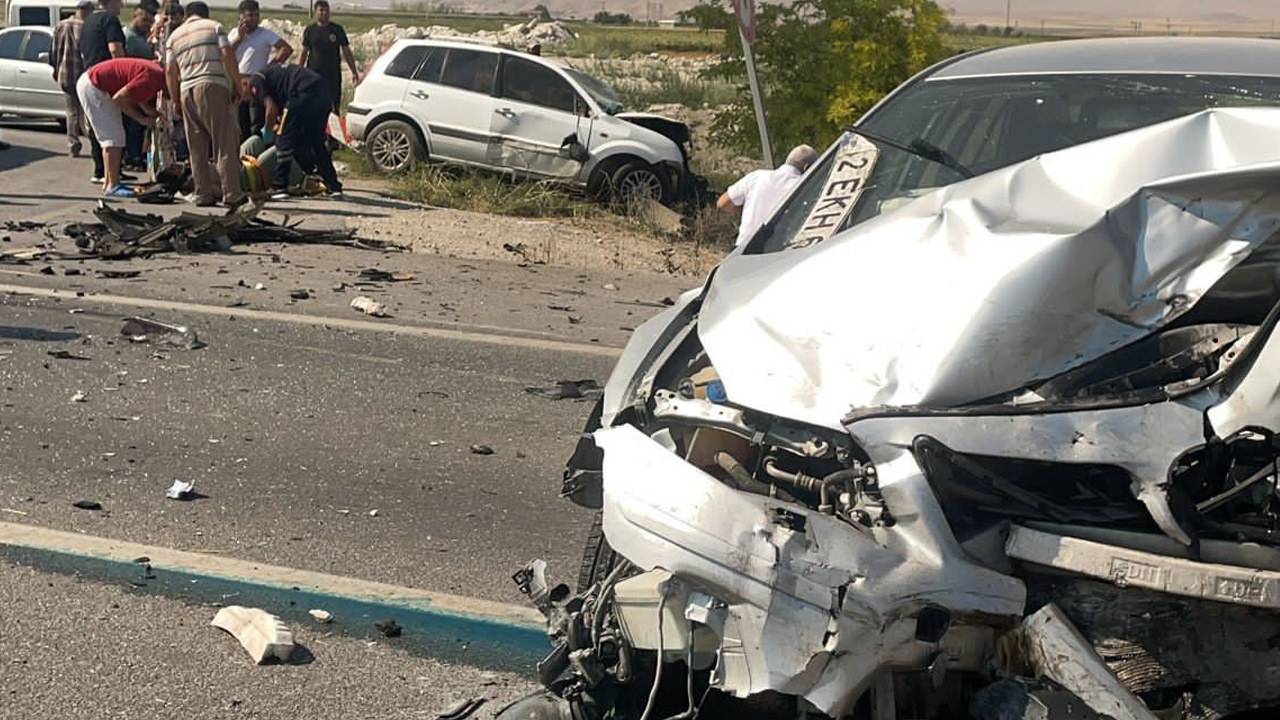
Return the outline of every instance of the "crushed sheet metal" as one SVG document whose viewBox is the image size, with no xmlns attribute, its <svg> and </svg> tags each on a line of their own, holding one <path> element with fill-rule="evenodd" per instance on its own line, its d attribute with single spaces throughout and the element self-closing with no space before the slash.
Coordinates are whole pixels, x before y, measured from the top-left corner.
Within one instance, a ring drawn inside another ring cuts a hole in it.
<svg viewBox="0 0 1280 720">
<path fill-rule="evenodd" d="M 603 529 L 613 549 L 643 569 L 661 568 L 681 577 L 696 578 L 699 589 L 728 603 L 716 674 L 718 687 L 740 697 L 767 690 L 803 696 L 824 712 L 838 718 L 849 709 L 885 665 L 897 667 L 926 664 L 951 642 L 965 642 L 963 633 L 950 631 L 940 644 L 916 640 L 916 616 L 924 607 L 947 607 L 952 613 L 1015 618 L 1023 613 L 1026 591 L 1021 581 L 974 563 L 951 537 L 945 523 L 904 523 L 875 535 L 840 520 L 775 499 L 739 492 L 691 465 L 633 427 L 625 424 L 593 434 L 604 455 Z M 778 521 L 778 507 L 803 520 L 802 530 Z M 900 518 L 912 519 L 917 509 L 905 503 L 894 507 Z M 895 469 L 885 466 L 881 477 L 892 477 Z"/>
<path fill-rule="evenodd" d="M 1036 677 L 1048 677 L 1074 693 L 1098 714 L 1118 720 L 1157 720 L 1142 701 L 1133 695 L 1108 667 L 1104 661 L 1059 608 L 1051 603 L 1025 619 L 1019 630 L 1022 636 L 1022 645 Z"/>
<path fill-rule="evenodd" d="M 763 255 L 733 254 L 721 264 L 704 301 L 697 328 L 705 348 L 734 402 L 757 410 L 834 429 L 851 407 L 955 405 L 997 395 L 1078 366 L 1161 328 L 1194 305 L 1210 287 L 1280 226 L 1280 109 L 1235 109 L 1208 111 L 1052 153 L 937 190 L 810 248 Z"/>
<path fill-rule="evenodd" d="M 1041 531 L 1015 525 L 1011 528 L 1005 551 L 1010 557 L 1039 565 L 1078 573 L 1124 586 L 1140 587 L 1183 596 L 1269 609 L 1280 609 L 1280 572 L 1200 562 L 1183 558 L 1170 557 Z"/>
</svg>

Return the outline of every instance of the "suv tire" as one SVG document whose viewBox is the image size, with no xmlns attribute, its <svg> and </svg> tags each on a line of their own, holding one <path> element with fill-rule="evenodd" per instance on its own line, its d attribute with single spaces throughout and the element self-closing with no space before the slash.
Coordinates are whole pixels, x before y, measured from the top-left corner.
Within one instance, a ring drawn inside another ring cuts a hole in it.
<svg viewBox="0 0 1280 720">
<path fill-rule="evenodd" d="M 416 129 L 407 122 L 399 120 L 387 120 L 377 125 L 369 134 L 366 140 L 366 154 L 372 167 L 382 173 L 391 173 L 406 169 L 415 162 L 426 158 L 425 149 Z"/>
<path fill-rule="evenodd" d="M 671 191 L 669 181 L 658 168 L 642 161 L 631 161 L 620 166 L 611 176 L 611 189 L 615 200 L 627 205 L 638 200 L 649 199 L 665 204 L 670 201 Z"/>
</svg>

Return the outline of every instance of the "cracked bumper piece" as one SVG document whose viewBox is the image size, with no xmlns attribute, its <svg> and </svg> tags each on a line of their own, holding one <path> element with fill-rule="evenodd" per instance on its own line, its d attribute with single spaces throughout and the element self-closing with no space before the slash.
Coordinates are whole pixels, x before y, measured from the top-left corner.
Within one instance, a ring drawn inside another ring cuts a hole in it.
<svg viewBox="0 0 1280 720">
<path fill-rule="evenodd" d="M 661 568 L 692 588 L 703 610 L 706 595 L 722 603 L 725 609 L 713 685 L 739 698 L 769 690 L 803 697 L 829 716 L 842 716 L 882 671 L 892 668 L 926 667 L 941 657 L 954 669 L 978 669 L 998 629 L 1013 627 L 1023 610 L 1026 592 L 1020 581 L 974 564 L 950 537 L 926 537 L 929 529 L 913 525 L 908 507 L 898 525 L 869 531 L 779 500 L 737 492 L 688 463 L 629 425 L 596 432 L 595 439 L 604 453 L 604 530 L 612 548 L 645 570 Z M 700 609 L 691 600 L 684 616 L 696 617 Z"/>
</svg>

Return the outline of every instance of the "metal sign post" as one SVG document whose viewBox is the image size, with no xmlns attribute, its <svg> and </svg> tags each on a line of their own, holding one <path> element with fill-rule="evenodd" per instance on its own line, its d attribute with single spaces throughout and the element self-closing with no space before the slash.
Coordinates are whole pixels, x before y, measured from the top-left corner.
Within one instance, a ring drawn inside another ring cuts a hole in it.
<svg viewBox="0 0 1280 720">
<path fill-rule="evenodd" d="M 761 142 L 763 159 L 768 168 L 774 168 L 773 155 L 763 103 L 762 92 L 755 66 L 755 60 L 752 45 L 755 38 L 755 0 L 731 0 L 734 8 L 743 47 L 745 63 Z"/>
</svg>

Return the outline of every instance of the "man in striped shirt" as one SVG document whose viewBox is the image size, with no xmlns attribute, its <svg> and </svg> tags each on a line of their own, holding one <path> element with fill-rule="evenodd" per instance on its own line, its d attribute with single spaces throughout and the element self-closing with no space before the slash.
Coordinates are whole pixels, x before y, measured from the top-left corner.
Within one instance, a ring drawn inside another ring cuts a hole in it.
<svg viewBox="0 0 1280 720">
<path fill-rule="evenodd" d="M 94 6 L 93 0 L 81 0 L 76 6 L 76 13 L 57 24 L 54 32 L 53 51 L 50 56 L 55 80 L 63 91 L 66 108 L 66 131 L 71 157 L 78 157 L 83 147 L 81 137 L 85 135 L 85 118 L 77 95 L 76 84 L 84 69 L 84 65 L 79 48 L 81 29 L 84 20 L 92 13 Z"/>
<path fill-rule="evenodd" d="M 195 189 L 196 206 L 216 205 L 219 187 L 223 203 L 229 207 L 239 206 L 247 199 L 240 182 L 239 131 L 235 105 L 244 95 L 237 62 L 224 26 L 209 18 L 209 8 L 205 2 L 197 0 L 186 5 L 186 20 L 170 34 L 166 49 L 166 72 L 170 96 L 178 99 L 176 110 L 184 119 Z"/>
</svg>

